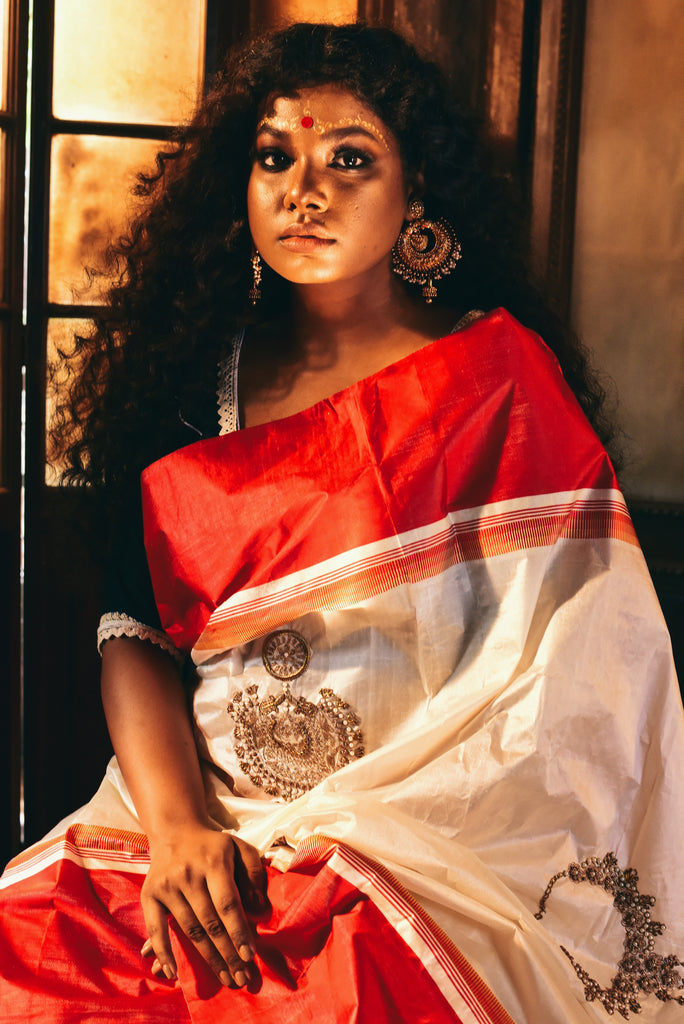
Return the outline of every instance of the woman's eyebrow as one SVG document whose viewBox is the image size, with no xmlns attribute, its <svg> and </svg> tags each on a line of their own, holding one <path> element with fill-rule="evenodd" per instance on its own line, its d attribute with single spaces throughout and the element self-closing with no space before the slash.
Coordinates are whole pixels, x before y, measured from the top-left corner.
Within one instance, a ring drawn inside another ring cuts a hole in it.
<svg viewBox="0 0 684 1024">
<path fill-rule="evenodd" d="M 375 133 L 370 125 L 368 129 L 359 124 L 352 123 L 336 126 L 329 126 L 325 125 L 321 128 L 313 127 L 314 134 L 327 140 L 334 140 L 343 139 L 353 135 L 361 135 L 378 144 L 383 145 L 389 152 L 389 147 L 383 135 L 379 131 Z M 303 128 L 298 124 L 292 126 L 278 127 L 274 124 L 264 120 L 257 127 L 256 136 L 257 140 L 262 134 L 267 133 L 279 139 L 283 139 L 299 132 L 313 130 L 308 128 Z"/>
<path fill-rule="evenodd" d="M 267 123 L 263 123 L 258 126 L 256 133 L 256 138 L 265 133 L 273 135 L 277 138 L 283 138 L 291 133 L 287 130 L 283 130 L 279 129 L 274 126 Z"/>
<path fill-rule="evenodd" d="M 375 135 L 370 131 L 360 126 L 353 125 L 330 129 L 322 133 L 323 138 L 337 139 L 341 139 L 351 135 L 362 135 L 377 143 L 384 143 L 384 139 Z"/>
</svg>

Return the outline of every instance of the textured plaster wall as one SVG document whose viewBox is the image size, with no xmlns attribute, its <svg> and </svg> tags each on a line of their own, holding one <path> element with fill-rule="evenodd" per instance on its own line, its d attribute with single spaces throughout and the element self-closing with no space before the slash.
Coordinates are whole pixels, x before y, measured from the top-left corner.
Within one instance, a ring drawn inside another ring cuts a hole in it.
<svg viewBox="0 0 684 1024">
<path fill-rule="evenodd" d="M 684 0 L 588 0 L 573 288 L 573 323 L 594 352 L 596 364 L 612 377 L 618 388 L 621 423 L 631 438 L 631 461 L 623 480 L 631 497 L 684 503 Z"/>
</svg>

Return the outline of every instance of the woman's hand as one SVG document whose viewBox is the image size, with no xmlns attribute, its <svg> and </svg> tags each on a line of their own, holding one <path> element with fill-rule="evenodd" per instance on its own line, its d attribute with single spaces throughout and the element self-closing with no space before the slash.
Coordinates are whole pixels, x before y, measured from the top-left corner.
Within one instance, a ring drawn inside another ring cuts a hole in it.
<svg viewBox="0 0 684 1024">
<path fill-rule="evenodd" d="M 149 939 L 142 948 L 143 955 L 155 955 L 154 971 L 171 979 L 176 977 L 176 967 L 170 944 L 167 914 L 171 914 L 224 985 L 242 987 L 248 983 L 255 951 L 253 935 L 244 910 L 260 912 L 266 907 L 266 873 L 257 850 L 231 834 L 194 824 L 161 838 L 150 839 L 150 869 L 142 889 L 141 901 Z"/>
<path fill-rule="evenodd" d="M 171 914 L 224 984 L 242 986 L 247 982 L 254 951 L 252 934 L 245 912 L 265 909 L 266 874 L 256 849 L 231 834 L 213 830 L 209 824 L 203 782 L 185 695 L 175 664 L 165 652 L 145 641 L 124 637 L 107 640 L 103 649 L 102 697 L 110 733 L 118 761 L 150 845 L 150 869 L 142 890 L 141 901 L 149 938 L 143 947 L 143 955 L 156 955 L 153 969 L 173 979 L 176 969 L 170 945 L 167 915 Z"/>
</svg>

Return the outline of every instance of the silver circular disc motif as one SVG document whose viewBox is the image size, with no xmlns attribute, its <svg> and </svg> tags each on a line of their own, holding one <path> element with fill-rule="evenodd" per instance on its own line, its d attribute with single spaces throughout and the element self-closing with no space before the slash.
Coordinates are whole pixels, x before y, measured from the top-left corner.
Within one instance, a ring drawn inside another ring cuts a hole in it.
<svg viewBox="0 0 684 1024">
<path fill-rule="evenodd" d="M 272 632 L 264 640 L 262 650 L 262 658 L 264 666 L 271 676 L 282 681 L 292 680 L 302 674 L 308 666 L 311 655 L 311 650 L 306 640 L 300 634 L 293 630 L 284 629 Z"/>
</svg>

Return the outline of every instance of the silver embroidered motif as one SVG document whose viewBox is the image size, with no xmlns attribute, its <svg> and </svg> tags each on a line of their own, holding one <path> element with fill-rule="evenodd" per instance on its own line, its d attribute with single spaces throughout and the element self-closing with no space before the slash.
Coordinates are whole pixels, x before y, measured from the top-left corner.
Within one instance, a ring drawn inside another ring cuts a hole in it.
<svg viewBox="0 0 684 1024">
<path fill-rule="evenodd" d="M 655 897 L 639 893 L 637 871 L 631 868 L 621 869 L 613 852 L 603 858 L 591 857 L 579 863 L 571 863 L 567 869 L 556 874 L 551 878 L 540 900 L 536 918 L 541 920 L 546 910 L 547 901 L 556 882 L 566 877 L 576 883 L 587 882 L 601 887 L 613 897 L 613 905 L 620 914 L 625 933 L 624 954 L 617 965 L 618 969 L 608 988 L 601 987 L 575 959 L 565 947 L 560 946 L 583 985 L 586 1001 L 599 1001 L 609 1015 L 616 1011 L 625 1019 L 629 1019 L 629 1011 L 641 1013 L 640 997 L 651 994 L 663 1002 L 672 1001 L 684 1006 L 684 996 L 672 994 L 684 990 L 684 981 L 677 968 L 684 965 L 675 955 L 662 956 L 654 951 L 654 937 L 662 934 L 665 928 L 663 923 L 651 920 L 650 908 L 655 904 Z"/>
<path fill-rule="evenodd" d="M 269 794 L 287 801 L 294 800 L 312 788 L 328 776 L 364 754 L 363 739 L 358 717 L 352 708 L 331 690 L 323 687 L 319 692 L 319 702 L 315 704 L 303 697 L 294 697 L 285 681 L 282 693 L 259 700 L 257 684 L 251 685 L 244 692 L 235 692 L 227 710 L 235 722 L 235 749 L 242 770 L 254 784 Z"/>
<path fill-rule="evenodd" d="M 273 632 L 266 637 L 262 646 L 262 660 L 265 668 L 273 677 L 282 681 L 294 679 L 303 673 L 309 664 L 311 653 L 310 647 L 304 637 L 295 631 L 288 629 L 284 629 Z"/>
</svg>

